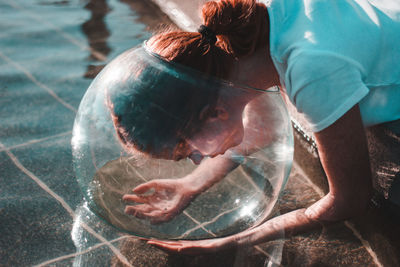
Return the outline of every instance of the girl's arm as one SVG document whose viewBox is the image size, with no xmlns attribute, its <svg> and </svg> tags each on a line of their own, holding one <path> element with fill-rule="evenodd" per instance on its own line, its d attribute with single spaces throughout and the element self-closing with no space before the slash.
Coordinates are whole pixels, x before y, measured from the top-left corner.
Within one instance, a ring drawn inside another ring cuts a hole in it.
<svg viewBox="0 0 400 267">
<path fill-rule="evenodd" d="M 307 209 L 306 213 L 310 218 L 330 221 L 348 218 L 359 214 L 365 211 L 372 194 L 372 181 L 367 142 L 358 105 L 356 105 L 341 118 L 336 122 L 324 130 L 315 134 L 320 160 L 327 177 L 330 191 L 325 197 Z"/>
<path fill-rule="evenodd" d="M 330 188 L 330 192 L 324 197 L 306 209 L 299 209 L 274 218 L 256 227 L 230 237 L 199 241 L 175 241 L 165 242 L 152 240 L 148 243 L 170 250 L 186 253 L 200 253 L 211 252 L 232 247 L 254 245 L 279 237 L 282 230 L 288 236 L 316 227 L 327 221 L 336 221 L 359 215 L 365 211 L 369 202 L 372 188 L 371 181 L 371 175 L 366 138 L 358 106 L 355 106 L 336 122 L 327 128 L 315 134 L 322 165 L 326 173 Z"/>
</svg>

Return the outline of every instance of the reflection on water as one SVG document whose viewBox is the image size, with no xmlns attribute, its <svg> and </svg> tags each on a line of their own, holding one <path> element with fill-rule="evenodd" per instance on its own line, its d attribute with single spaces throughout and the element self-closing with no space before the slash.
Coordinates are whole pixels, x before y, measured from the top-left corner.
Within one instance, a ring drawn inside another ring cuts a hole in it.
<svg viewBox="0 0 400 267">
<path fill-rule="evenodd" d="M 83 77 L 93 79 L 102 69 L 106 63 L 104 62 L 113 51 L 113 50 L 109 44 L 109 39 L 112 34 L 109 29 L 110 25 L 107 25 L 106 20 L 107 15 L 111 14 L 113 7 L 110 7 L 110 1 L 104 0 L 89 0 L 84 7 L 86 9 L 90 12 L 90 18 L 81 25 L 81 29 L 87 38 L 90 49 L 89 61 L 91 61 Z M 131 10 L 131 19 L 139 25 L 146 25 L 145 31 L 139 31 L 129 28 L 129 25 L 123 25 L 126 27 L 125 38 L 129 38 L 130 32 L 134 32 L 132 39 L 132 47 L 136 44 L 138 40 L 146 39 L 148 31 L 159 31 L 167 26 L 173 25 L 171 21 L 152 1 L 142 0 L 137 0 L 133 1 L 129 0 L 120 0 L 119 2 L 123 5 L 129 7 L 127 10 Z M 52 2 L 52 4 L 60 4 L 61 2 Z M 64 5 L 67 1 L 62 1 Z"/>
<path fill-rule="evenodd" d="M 65 5 L 69 4 L 69 1 L 67 0 L 62 0 L 58 1 L 40 1 L 39 4 L 42 5 Z"/>
<path fill-rule="evenodd" d="M 107 55 L 111 50 L 106 41 L 110 34 L 104 21 L 105 15 L 111 11 L 107 4 L 105 0 L 92 0 L 85 5 L 85 9 L 89 10 L 91 12 L 91 16 L 89 20 L 82 24 L 82 29 L 88 38 L 90 47 L 91 47 L 95 50 Z M 98 60 L 98 58 L 92 53 L 90 56 L 91 59 Z"/>
<path fill-rule="evenodd" d="M 105 16 L 110 12 L 110 8 L 109 8 L 106 0 L 91 0 L 85 5 L 85 9 L 89 10 L 91 14 L 90 18 L 81 26 L 83 33 L 87 36 L 89 45 L 91 47 L 90 60 L 102 60 L 97 53 L 93 53 L 93 51 L 99 52 L 106 56 L 111 52 L 111 48 L 107 45 L 107 38 L 111 35 L 104 20 Z M 89 64 L 86 72 L 83 77 L 90 78 L 94 78 L 97 74 L 106 64 L 97 65 Z"/>
<path fill-rule="evenodd" d="M 131 8 L 131 10 L 135 11 L 139 16 L 135 18 L 135 21 L 141 24 L 145 24 L 148 31 L 158 31 L 163 29 L 161 28 L 169 27 L 167 28 L 175 27 L 174 24 L 165 13 L 161 11 L 159 7 L 152 1 L 146 0 L 120 0 L 120 2 L 125 4 Z M 140 38 L 143 36 L 134 36 Z"/>
</svg>

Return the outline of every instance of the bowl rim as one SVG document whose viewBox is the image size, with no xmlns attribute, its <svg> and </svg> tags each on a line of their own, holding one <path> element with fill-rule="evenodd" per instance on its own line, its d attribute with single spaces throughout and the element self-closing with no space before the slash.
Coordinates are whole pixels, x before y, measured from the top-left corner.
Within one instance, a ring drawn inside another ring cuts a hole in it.
<svg viewBox="0 0 400 267">
<path fill-rule="evenodd" d="M 168 66 L 169 64 L 173 68 L 186 75 L 190 75 L 193 78 L 198 80 L 200 79 L 204 79 L 208 81 L 218 83 L 226 87 L 233 87 L 238 89 L 247 90 L 255 90 L 259 92 L 266 93 L 280 93 L 281 89 L 278 85 L 273 86 L 266 89 L 262 89 L 239 83 L 235 83 L 231 81 L 213 76 L 209 75 L 194 69 L 186 66 L 166 59 L 160 55 L 152 51 L 147 45 L 147 40 L 138 46 L 143 49 L 147 55 L 151 56 L 162 62 Z"/>
</svg>

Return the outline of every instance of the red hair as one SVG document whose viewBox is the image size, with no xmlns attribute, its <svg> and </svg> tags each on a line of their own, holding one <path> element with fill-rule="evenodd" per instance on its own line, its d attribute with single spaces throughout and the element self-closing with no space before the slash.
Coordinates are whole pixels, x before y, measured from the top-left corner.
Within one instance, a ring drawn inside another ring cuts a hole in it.
<svg viewBox="0 0 400 267">
<path fill-rule="evenodd" d="M 219 1 L 211 1 L 204 4 L 202 10 L 202 16 L 203 24 L 215 32 L 217 37 L 217 41 L 215 45 L 211 45 L 197 32 L 187 32 L 179 31 L 167 32 L 155 35 L 147 43 L 151 50 L 168 60 L 188 66 L 205 73 L 222 78 L 227 78 L 233 60 L 247 55 L 251 55 L 259 47 L 267 45 L 268 41 L 269 29 L 268 15 L 266 6 L 253 0 L 221 0 Z"/>
</svg>

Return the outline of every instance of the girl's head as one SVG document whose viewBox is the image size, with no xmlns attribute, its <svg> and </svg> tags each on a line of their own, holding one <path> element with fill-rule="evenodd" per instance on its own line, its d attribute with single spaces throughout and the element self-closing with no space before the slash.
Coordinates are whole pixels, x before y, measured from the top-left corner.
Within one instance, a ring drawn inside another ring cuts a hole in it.
<svg viewBox="0 0 400 267">
<path fill-rule="evenodd" d="M 216 77 L 233 81 L 232 70 L 238 60 L 253 54 L 258 48 L 268 45 L 268 25 L 266 6 L 253 0 L 224 0 L 207 2 L 202 9 L 203 24 L 214 32 L 217 38 L 215 44 L 198 32 L 188 32 L 178 31 L 161 33 L 154 36 L 146 43 L 147 48 L 161 58 L 153 57 L 170 70 L 165 72 L 144 67 L 134 75 L 140 83 L 136 82 L 134 88 L 124 89 L 132 93 L 123 92 L 118 96 L 108 96 L 108 102 L 117 134 L 128 151 L 139 151 L 157 157 L 179 160 L 180 158 L 189 157 L 197 164 L 203 156 L 213 156 L 224 153 L 228 148 L 239 144 L 243 135 L 242 112 L 248 98 L 243 90 L 235 90 L 217 83 L 213 79 L 209 80 L 205 77 Z M 180 79 L 179 75 L 186 75 L 186 66 L 205 75 L 200 83 L 189 79 Z M 173 63 L 179 63 L 178 67 Z"/>
<path fill-rule="evenodd" d="M 189 32 L 179 31 L 167 32 L 155 35 L 147 43 L 151 50 L 167 60 L 182 64 L 207 74 L 221 78 L 229 79 L 230 69 L 236 59 L 253 54 L 258 48 L 266 46 L 268 42 L 269 26 L 267 9 L 264 4 L 258 3 L 254 0 L 222 0 L 218 1 L 211 1 L 204 4 L 202 8 L 202 17 L 203 25 L 210 29 L 215 33 L 217 40 L 215 44 L 210 43 L 200 32 Z"/>
</svg>

